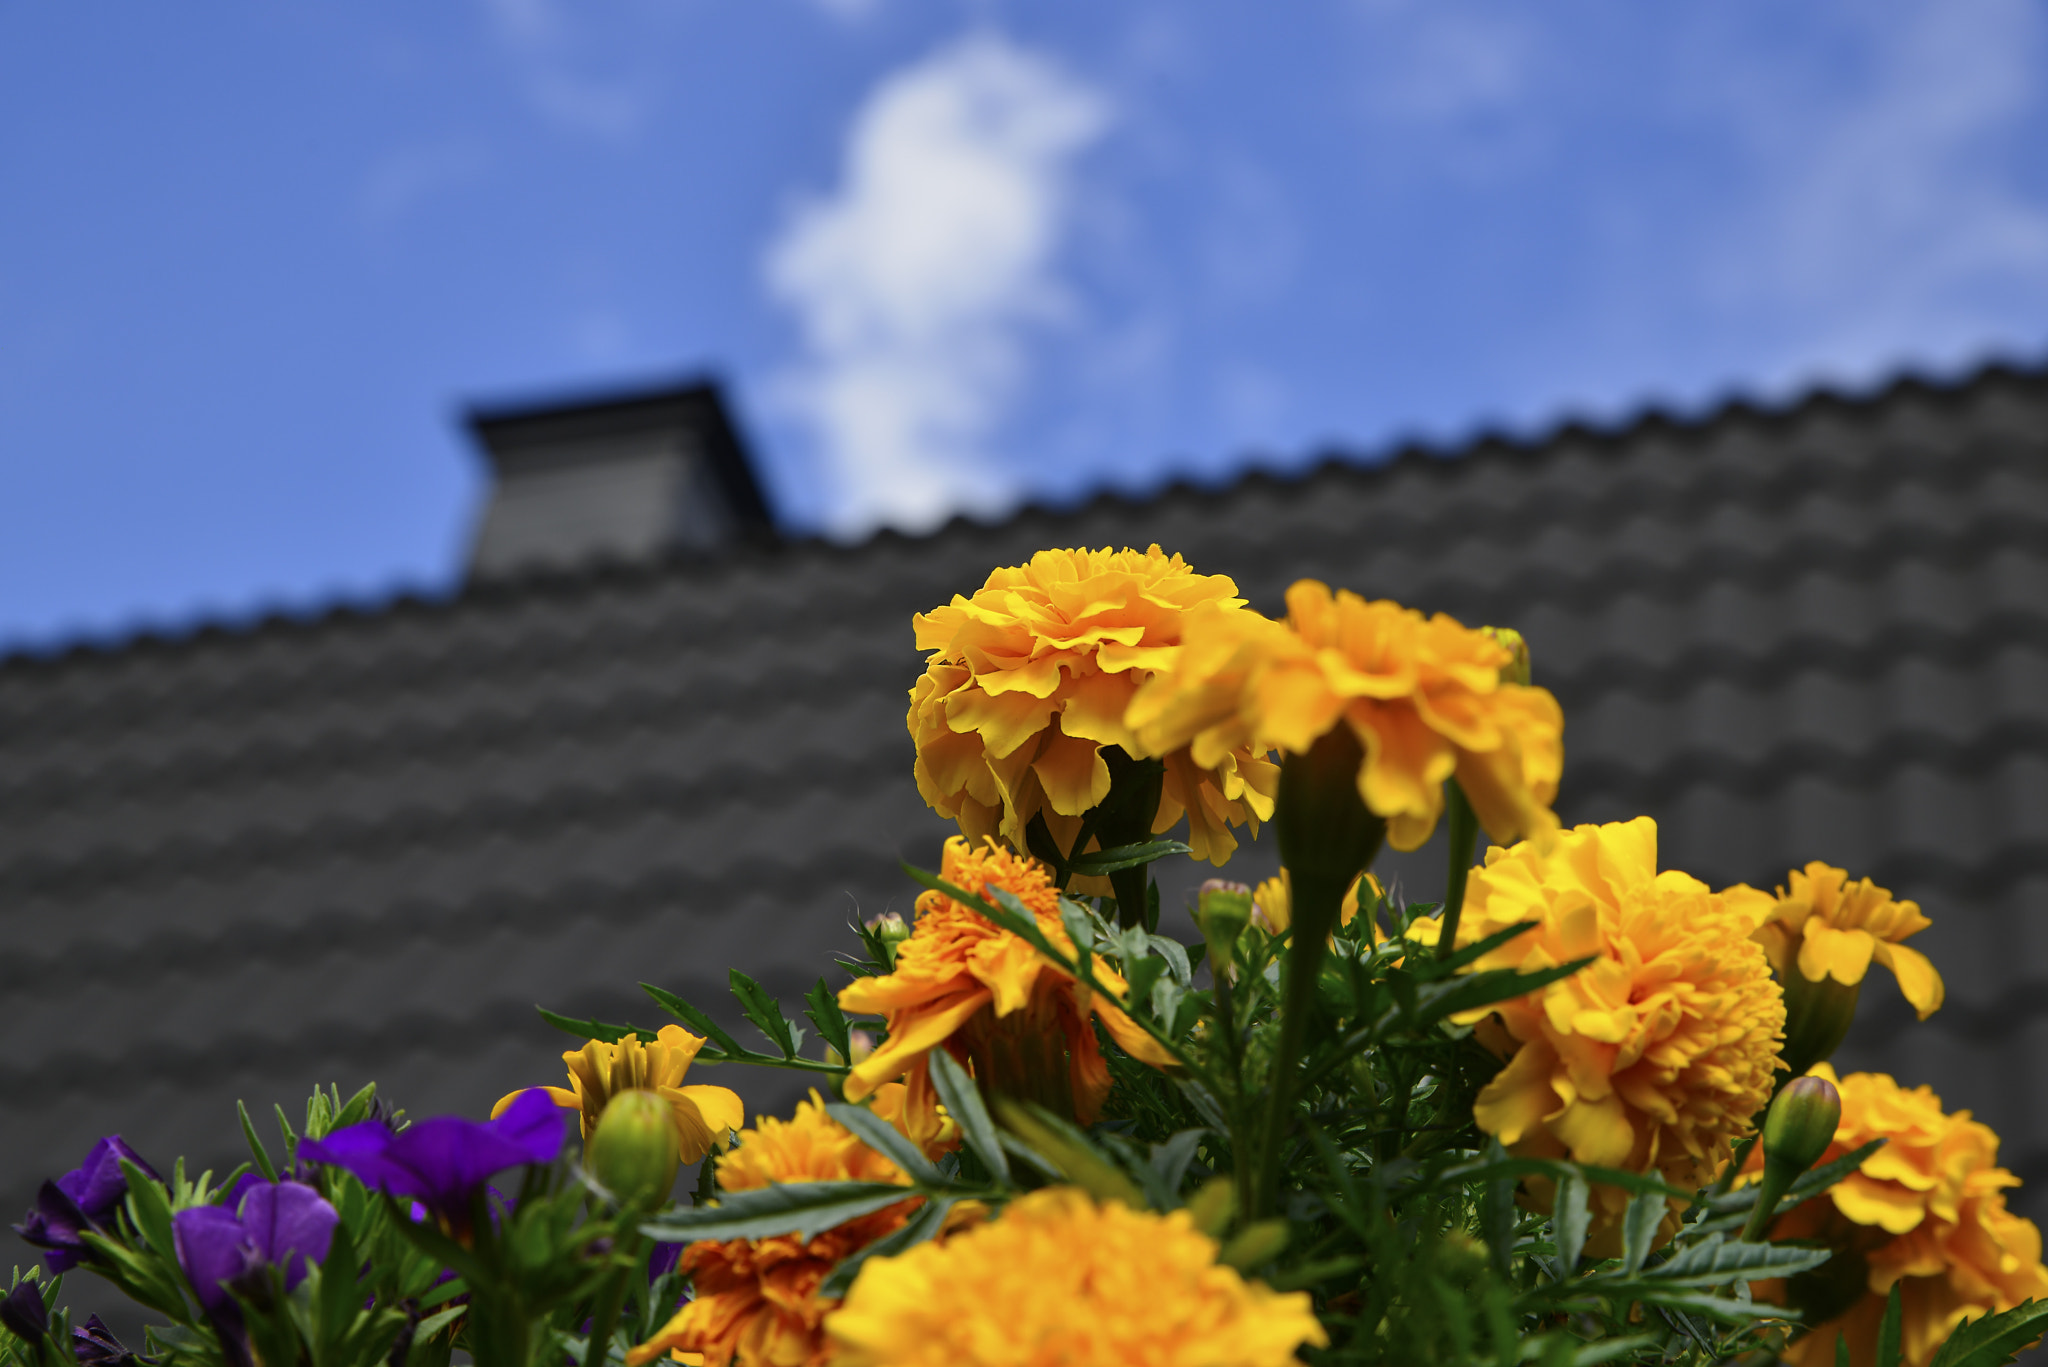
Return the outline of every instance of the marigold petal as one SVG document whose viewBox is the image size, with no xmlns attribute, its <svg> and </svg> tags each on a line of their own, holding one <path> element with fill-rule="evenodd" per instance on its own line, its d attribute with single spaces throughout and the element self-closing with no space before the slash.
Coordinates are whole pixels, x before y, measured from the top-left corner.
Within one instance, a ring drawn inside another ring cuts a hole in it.
<svg viewBox="0 0 2048 1367">
<path fill-rule="evenodd" d="M 918 1058 L 947 1039 L 992 998 L 985 986 L 963 991 L 941 1007 L 890 1017 L 890 1037 L 872 1054 L 849 1072 L 844 1090 L 849 1100 L 857 1100 L 871 1093 L 881 1083 L 898 1077 Z"/>
<path fill-rule="evenodd" d="M 1894 972 L 1901 991 L 1923 1021 L 1941 1007 L 1945 998 L 1945 984 L 1926 956 L 1915 949 L 1901 945 L 1880 942 L 1874 947 L 1873 956 Z"/>
<path fill-rule="evenodd" d="M 738 1094 L 724 1087 L 712 1085 L 691 1085 L 676 1089 L 694 1104 L 715 1135 L 741 1129 L 745 1123 L 745 1106 Z"/>
<path fill-rule="evenodd" d="M 1840 930 L 1816 919 L 1808 922 L 1798 957 L 1798 966 L 1802 975 L 1810 981 L 1817 982 L 1829 977 L 1845 985 L 1854 985 L 1863 981 L 1876 946 L 1875 938 L 1862 930 Z"/>
<path fill-rule="evenodd" d="M 1474 1104 L 1474 1118 L 1481 1129 L 1499 1138 L 1504 1145 L 1516 1144 L 1562 1105 L 1551 1081 L 1557 1055 L 1546 1042 L 1531 1041 L 1523 1045 L 1479 1093 Z"/>
<path fill-rule="evenodd" d="M 1056 705 L 1049 697 L 1041 697 L 1028 692 L 991 693 L 984 688 L 974 688 L 954 694 L 946 702 L 947 725 L 956 733 L 974 732 L 980 736 L 988 754 L 995 758 L 1007 757 L 1038 736 L 1047 723 Z"/>
<path fill-rule="evenodd" d="M 1048 731 L 1032 765 L 1048 802 L 1061 815 L 1080 816 L 1103 800 L 1111 788 L 1109 767 L 1100 755 L 1098 742 L 1073 737 L 1056 729 Z"/>
</svg>

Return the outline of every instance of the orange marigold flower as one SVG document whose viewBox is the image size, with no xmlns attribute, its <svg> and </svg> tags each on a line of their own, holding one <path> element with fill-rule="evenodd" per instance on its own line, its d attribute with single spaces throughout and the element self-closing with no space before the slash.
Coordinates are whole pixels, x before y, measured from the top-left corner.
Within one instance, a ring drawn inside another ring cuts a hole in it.
<svg viewBox="0 0 2048 1367">
<path fill-rule="evenodd" d="M 1187 749 L 1195 765 L 1207 766 L 1224 755 L 1277 748 L 1300 754 L 1341 721 L 1352 728 L 1366 757 L 1357 784 L 1367 808 L 1387 820 L 1389 844 L 1410 851 L 1425 842 L 1442 813 L 1444 781 L 1455 776 L 1489 835 L 1503 842 L 1556 828 L 1551 808 L 1562 771 L 1562 713 L 1545 689 L 1502 681 L 1516 657 L 1501 641 L 1441 614 L 1428 618 L 1416 611 L 1304 580 L 1289 589 L 1286 623 L 1206 605 L 1186 615 L 1181 652 L 1134 700 L 1124 719 L 1149 754 Z"/>
<path fill-rule="evenodd" d="M 696 1294 L 653 1338 L 633 1349 L 626 1360 L 635 1367 L 668 1353 L 698 1354 L 707 1366 L 821 1367 L 831 1359 L 831 1347 L 822 1330 L 823 1320 L 840 1302 L 817 1292 L 838 1261 L 903 1226 L 921 1198 L 910 1198 L 801 1241 L 794 1235 L 691 1244 L 682 1254 L 677 1270 L 691 1276 Z M 766 1117 L 740 1135 L 741 1145 L 717 1159 L 720 1189 L 742 1192 L 778 1183 L 852 1180 L 908 1184 L 897 1167 L 831 1118 L 815 1091 L 789 1121 Z M 877 1111 L 901 1112 L 901 1096 L 877 1096 Z M 978 1208 L 958 1211 L 961 1222 L 978 1217 Z M 901 1085 L 882 1090 L 900 1094 Z"/>
<path fill-rule="evenodd" d="M 1481 958 L 1472 968 L 1533 970 L 1591 958 L 1583 970 L 1523 997 L 1456 1017 L 1464 1024 L 1485 1021 L 1479 1036 L 1508 1060 L 1474 1103 L 1477 1124 L 1519 1155 L 1554 1157 L 1660 1176 L 1689 1191 L 1712 1181 L 1771 1094 L 1785 1019 L 1782 997 L 1753 933 L 1770 908 L 1769 897 L 1746 887 L 1715 893 L 1684 872 L 1657 870 L 1656 824 L 1645 816 L 1626 823 L 1587 825 L 1508 849 L 1494 847 L 1470 876 L 1459 929 L 1460 944 L 1474 942 L 1525 920 L 1537 925 Z M 1615 1237 L 1628 1195 L 1603 1185 L 1593 1192 L 1597 1231 Z M 1546 1205 L 1550 1193 L 1532 1181 L 1532 1193 Z"/>
<path fill-rule="evenodd" d="M 1038 1190 L 1011 1203 L 1000 1217 L 938 1245 L 919 1245 L 896 1257 L 869 1260 L 826 1329 L 839 1346 L 838 1367 L 1244 1367 L 1278 1367 L 1295 1362 L 1297 1347 L 1328 1342 L 1305 1293 L 1277 1293 L 1216 1262 L 1217 1244 L 1196 1229 L 1185 1210 L 1163 1215 L 1096 1201 L 1071 1186 Z"/>
<path fill-rule="evenodd" d="M 1795 1367 L 1832 1367 L 1837 1337 L 1847 1335 L 1852 1362 L 1874 1361 L 1877 1332 L 1887 1296 L 1896 1282 L 1901 1290 L 1903 1356 L 1909 1367 L 1925 1367 L 1962 1320 L 2012 1308 L 2024 1300 L 2048 1298 L 2048 1270 L 2042 1266 L 2040 1233 L 2032 1222 L 2007 1211 L 2004 1192 L 2019 1180 L 1997 1164 L 1998 1137 L 1966 1111 L 1945 1114 L 1938 1096 L 1925 1085 L 1909 1091 L 1884 1074 L 1857 1073 L 1838 1080 L 1824 1062 L 1810 1071 L 1837 1083 L 1843 1111 L 1833 1142 L 1819 1161 L 1826 1164 L 1878 1137 L 1889 1141 L 1835 1187 L 1776 1218 L 1771 1229 L 1772 1240 L 1811 1239 L 1837 1248 L 1835 1260 L 1791 1286 L 1781 1280 L 1753 1284 L 1759 1299 L 1802 1302 L 1815 1326 L 1782 1354 Z"/>
<path fill-rule="evenodd" d="M 1789 887 L 1778 887 L 1776 907 L 1757 935 L 1783 980 L 1795 970 L 1811 983 L 1830 978 L 1848 987 L 1862 982 L 1873 959 L 1892 970 L 1904 995 L 1923 1021 L 1941 1006 L 1946 992 L 1942 979 L 1924 954 L 1898 943 L 1931 925 L 1914 901 L 1895 901 L 1891 893 L 1866 878 L 1850 883 L 1846 871 L 1817 861 L 1789 874 Z"/>
<path fill-rule="evenodd" d="M 860 1099 L 888 1079 L 907 1075 L 910 1111 L 927 1115 L 937 1106 L 928 1071 L 928 1052 L 941 1045 L 972 1070 L 983 1088 L 1033 1100 L 1086 1122 L 1095 1118 L 1111 1084 L 1089 1017 L 1098 1018 L 1121 1047 L 1141 1060 L 1161 1067 L 1172 1061 L 1119 1005 L 1127 985 L 1097 956 L 1093 974 L 1114 1001 L 1093 992 L 1026 942 L 938 891 L 926 891 L 916 902 L 918 917 L 910 937 L 899 946 L 892 974 L 856 980 L 838 994 L 843 1010 L 885 1015 L 888 1039 L 849 1073 L 844 1089 L 849 1099 Z M 1058 914 L 1058 895 L 1044 866 L 986 839 L 978 846 L 957 835 L 946 842 L 941 875 L 949 884 L 980 896 L 998 888 L 1017 896 L 1055 947 L 1070 955 L 1074 949 Z"/>
<path fill-rule="evenodd" d="M 683 1078 L 706 1040 L 674 1024 L 662 1027 L 651 1045 L 630 1034 L 615 1045 L 592 1039 L 580 1050 L 566 1051 L 562 1056 L 569 1069 L 571 1088 L 544 1087 L 559 1106 L 580 1109 L 583 1142 L 587 1147 L 608 1101 L 618 1092 L 637 1089 L 653 1091 L 670 1103 L 677 1130 L 681 1164 L 696 1163 L 722 1139 L 744 1123 L 744 1104 L 733 1090 L 713 1085 L 683 1085 Z M 527 1088 L 502 1097 L 493 1109 L 493 1118 L 504 1112 Z"/>
<path fill-rule="evenodd" d="M 1134 692 L 1177 655 L 1184 615 L 1201 604 L 1227 613 L 1244 609 L 1229 577 L 1199 574 L 1155 544 L 1146 551 L 1046 550 L 1022 566 L 996 569 L 977 593 L 913 618 L 918 649 L 932 652 L 925 673 L 912 690 L 907 724 L 917 746 L 915 776 L 923 798 L 973 841 L 992 834 L 1023 851 L 1032 817 L 1042 815 L 1061 849 L 1071 851 L 1084 814 L 1107 796 L 1112 775 L 1099 750 L 1107 744 L 1138 754 L 1123 715 Z M 1271 817 L 1278 767 L 1250 748 L 1217 751 L 1197 766 L 1183 749 L 1169 747 L 1155 831 L 1166 831 L 1186 812 L 1194 856 L 1221 865 L 1237 845 L 1228 827 Z"/>
</svg>

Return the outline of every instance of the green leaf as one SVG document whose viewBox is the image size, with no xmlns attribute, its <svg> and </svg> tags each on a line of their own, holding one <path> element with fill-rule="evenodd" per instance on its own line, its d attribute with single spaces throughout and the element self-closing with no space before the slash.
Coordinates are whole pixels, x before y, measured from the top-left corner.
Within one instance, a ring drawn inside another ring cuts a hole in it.
<svg viewBox="0 0 2048 1367">
<path fill-rule="evenodd" d="M 642 1233 L 658 1241 L 682 1243 L 766 1238 L 791 1233 L 806 1241 L 823 1231 L 914 1196 L 914 1192 L 894 1184 L 852 1181 L 782 1182 L 765 1188 L 726 1193 L 717 1206 L 695 1207 L 670 1212 L 660 1220 L 642 1226 Z"/>
<path fill-rule="evenodd" d="M 1668 1208 L 1668 1203 L 1661 1194 L 1640 1191 L 1632 1196 L 1624 1217 L 1624 1246 L 1623 1271 L 1631 1277 L 1641 1270 L 1650 1251 L 1658 1228 Z"/>
<path fill-rule="evenodd" d="M 743 1057 L 750 1051 L 744 1049 L 708 1015 L 673 993 L 643 981 L 640 986 L 663 1010 L 683 1021 L 721 1050 L 726 1058 L 735 1059 Z M 700 1059 L 709 1062 L 718 1060 L 705 1058 L 700 1053 Z"/>
<path fill-rule="evenodd" d="M 1583 1179 L 1572 1175 L 1557 1185 L 1553 1223 L 1557 1248 L 1557 1279 L 1561 1281 L 1571 1277 L 1575 1271 L 1586 1240 L 1590 1221 L 1587 1186 Z"/>
<path fill-rule="evenodd" d="M 1077 954 L 1084 956 L 1094 953 L 1096 946 L 1096 936 L 1087 909 L 1069 899 L 1059 898 L 1058 903 L 1059 915 Z"/>
<path fill-rule="evenodd" d="M 842 1103 L 826 1103 L 826 1112 L 871 1148 L 888 1158 L 907 1175 L 918 1181 L 936 1184 L 942 1180 L 937 1170 L 917 1147 L 893 1126 L 866 1107 Z"/>
<path fill-rule="evenodd" d="M 368 1118 L 375 1102 L 378 1087 L 373 1080 L 358 1090 L 333 1118 L 330 1132 L 358 1123 Z"/>
<path fill-rule="evenodd" d="M 1781 1244 L 1726 1241 L 1718 1232 L 1679 1250 L 1668 1260 L 1648 1270 L 1644 1276 L 1661 1282 L 1713 1287 L 1733 1281 L 1792 1275 L 1819 1266 L 1832 1256 L 1831 1250 Z"/>
<path fill-rule="evenodd" d="M 1151 948 L 1165 960 L 1177 982 L 1184 988 L 1192 986 L 1192 969 L 1187 948 L 1172 938 L 1151 933 L 1147 938 Z"/>
<path fill-rule="evenodd" d="M 1164 980 L 1177 989 L 1179 985 L 1167 976 L 1168 965 L 1165 959 L 1158 957 L 1147 957 L 1128 963 L 1125 975 L 1129 990 L 1125 1001 L 1131 1003 L 1152 1003 L 1154 985 Z M 1163 1017 L 1168 1014 L 1154 1008 L 1155 1016 Z"/>
<path fill-rule="evenodd" d="M 1176 1203 L 1188 1169 L 1202 1140 L 1212 1132 L 1206 1128 L 1192 1128 L 1177 1132 L 1163 1142 L 1151 1145 L 1149 1153 L 1151 1164 L 1162 1188 Z"/>
<path fill-rule="evenodd" d="M 132 1219 L 152 1250 L 166 1259 L 175 1258 L 171 1210 L 162 1187 L 126 1157 L 119 1159 L 119 1164 L 128 1185 L 127 1206 Z"/>
<path fill-rule="evenodd" d="M 1852 1367 L 1846 1333 L 1838 1329 L 1836 1333 L 1834 1354 L 1836 1367 Z"/>
<path fill-rule="evenodd" d="M 278 1179 L 276 1170 L 254 1127 L 252 1119 L 244 1102 L 238 1099 L 237 1108 L 241 1126 L 246 1140 L 258 1169 L 268 1181 L 275 1183 Z"/>
<path fill-rule="evenodd" d="M 594 1039 L 607 1043 L 614 1044 L 629 1035 L 637 1035 L 645 1042 L 653 1042 L 656 1037 L 655 1032 L 626 1025 L 610 1024 L 593 1019 L 568 1017 L 543 1007 L 535 1006 L 545 1023 L 580 1039 Z"/>
<path fill-rule="evenodd" d="M 2029 1300 L 2010 1310 L 1965 1321 L 1958 1325 L 1933 1359 L 1932 1367 L 2001 1367 L 2048 1330 L 2048 1303 Z"/>
<path fill-rule="evenodd" d="M 1458 1013 L 1476 1009 L 1519 997 L 1574 974 L 1593 961 L 1591 956 L 1570 963 L 1528 973 L 1510 969 L 1498 969 L 1460 977 L 1444 982 L 1427 984 L 1419 992 L 1408 1027 L 1419 1030 Z"/>
<path fill-rule="evenodd" d="M 989 1173 L 1000 1183 L 1009 1186 L 1013 1178 L 995 1126 L 972 1079 L 944 1047 L 931 1050 L 927 1057 L 931 1080 L 949 1114 L 960 1127 L 963 1140 Z"/>
<path fill-rule="evenodd" d="M 1900 1367 L 1902 1316 L 1901 1281 L 1895 1280 L 1890 1288 L 1879 1330 L 1873 1367 Z"/>
<path fill-rule="evenodd" d="M 1518 922 L 1440 959 L 1423 959 L 1410 966 L 1410 971 L 1427 980 L 1434 980 L 1451 976 L 1515 938 L 1537 928 L 1537 922 Z M 1424 917 L 1418 915 L 1410 918 L 1410 923 Z"/>
<path fill-rule="evenodd" d="M 1103 876 L 1156 861 L 1171 855 L 1191 853 L 1191 846 L 1172 840 L 1156 840 L 1125 845 L 1073 858 L 1067 862 L 1068 871 L 1075 876 Z"/>
<path fill-rule="evenodd" d="M 806 995 L 806 1015 L 818 1030 L 820 1038 L 837 1051 L 842 1060 L 850 1058 L 850 1034 L 848 1024 L 837 1002 L 835 996 L 822 976 Z"/>
<path fill-rule="evenodd" d="M 749 976 L 733 968 L 728 972 L 731 992 L 739 1002 L 743 1013 L 780 1052 L 785 1059 L 796 1057 L 796 1044 L 791 1034 L 790 1024 L 783 1015 L 779 1002 Z"/>
<path fill-rule="evenodd" d="M 328 1257 L 320 1268 L 318 1311 L 319 1340 L 324 1344 L 333 1344 L 342 1338 L 359 1311 L 364 1296 L 356 1287 L 356 1278 L 361 1264 L 353 1241 L 345 1225 L 336 1225 Z M 324 1359 L 325 1353 L 315 1355 Z"/>
<path fill-rule="evenodd" d="M 414 1343 L 418 1344 L 430 1339 L 460 1318 L 467 1310 L 467 1305 L 457 1305 L 421 1319 L 414 1328 Z"/>
<path fill-rule="evenodd" d="M 942 1229 L 953 1202 L 945 1197 L 928 1201 L 901 1227 L 888 1236 L 869 1245 L 840 1262 L 820 1287 L 818 1294 L 825 1297 L 843 1297 L 869 1258 L 894 1256 L 917 1244 L 930 1240 Z"/>
</svg>

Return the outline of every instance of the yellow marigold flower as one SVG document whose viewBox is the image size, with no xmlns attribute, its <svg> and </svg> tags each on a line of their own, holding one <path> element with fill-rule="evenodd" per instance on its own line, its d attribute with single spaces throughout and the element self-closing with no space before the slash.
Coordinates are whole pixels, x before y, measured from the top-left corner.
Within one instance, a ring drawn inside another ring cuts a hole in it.
<svg viewBox="0 0 2048 1367">
<path fill-rule="evenodd" d="M 662 1027 L 651 1045 L 630 1034 L 615 1045 L 592 1039 L 580 1050 L 566 1051 L 562 1056 L 569 1069 L 571 1088 L 543 1088 L 562 1107 L 580 1109 L 583 1143 L 588 1146 L 608 1100 L 618 1092 L 636 1089 L 654 1091 L 670 1103 L 676 1124 L 681 1164 L 695 1163 L 744 1121 L 744 1103 L 731 1089 L 709 1085 L 683 1085 L 683 1078 L 706 1039 L 673 1024 Z M 495 1104 L 493 1116 L 503 1113 L 527 1088 L 507 1094 Z"/>
<path fill-rule="evenodd" d="M 636 1367 L 669 1352 L 699 1354 L 708 1367 L 724 1367 L 736 1361 L 743 1367 L 822 1367 L 832 1356 L 821 1324 L 839 1300 L 818 1296 L 818 1289 L 840 1260 L 901 1227 L 920 1202 L 912 1198 L 799 1242 L 794 1234 L 763 1239 L 691 1244 L 682 1254 L 677 1269 L 692 1278 L 696 1294 L 653 1338 L 632 1350 L 627 1362 Z M 766 1117 L 740 1135 L 741 1145 L 717 1159 L 720 1189 L 739 1192 L 787 1182 L 860 1180 L 908 1184 L 898 1168 L 831 1118 L 815 1091 L 789 1121 Z M 877 1096 L 877 1111 L 901 1113 L 901 1096 Z M 979 1207 L 958 1212 L 962 1222 L 978 1217 Z M 882 1091 L 901 1094 L 900 1084 Z"/>
<path fill-rule="evenodd" d="M 1470 876 L 1458 936 L 1463 945 L 1527 920 L 1537 926 L 1481 958 L 1473 969 L 1516 968 L 1529 971 L 1591 957 L 1586 969 L 1523 997 L 1457 1017 L 1464 1023 L 1488 1020 L 1479 1036 L 1508 1061 L 1475 1101 L 1477 1124 L 1519 1155 L 1555 1157 L 1661 1176 L 1684 1190 L 1704 1186 L 1728 1162 L 1732 1145 L 1771 1096 L 1786 1012 L 1764 954 L 1751 936 L 1771 906 L 1767 895 L 1742 886 L 1717 894 L 1684 872 L 1657 870 L 1656 824 L 1646 816 L 1626 823 L 1587 825 L 1508 849 L 1494 847 Z M 1598 1229 L 1612 1234 L 1628 1195 L 1604 1186 L 1593 1192 Z"/>
<path fill-rule="evenodd" d="M 1795 970 L 1810 982 L 1831 978 L 1848 987 L 1862 982 L 1873 959 L 1892 970 L 1903 994 L 1923 1021 L 1942 1005 L 1946 987 L 1926 956 L 1899 943 L 1931 925 L 1914 901 L 1894 901 L 1891 893 L 1866 878 L 1850 883 L 1846 871 L 1817 861 L 1789 874 L 1789 887 L 1778 887 L 1776 907 L 1756 935 L 1784 980 Z"/>
<path fill-rule="evenodd" d="M 1886 1074 L 1855 1073 L 1838 1080 L 1827 1064 L 1819 1064 L 1811 1073 L 1837 1082 L 1843 1113 L 1833 1142 L 1819 1161 L 1830 1162 L 1877 1137 L 1889 1142 L 1828 1192 L 1778 1217 L 1770 1230 L 1773 1240 L 1811 1239 L 1837 1248 L 1837 1258 L 1814 1275 L 1840 1286 L 1838 1270 L 1860 1278 L 1845 1287 L 1852 1299 L 1848 1307 L 1808 1304 L 1824 1320 L 1789 1346 L 1783 1358 L 1797 1367 L 1832 1367 L 1837 1336 L 1847 1335 L 1853 1362 L 1873 1362 L 1878 1327 L 1890 1288 L 1901 1285 L 1903 1360 L 1912 1367 L 1925 1367 L 1961 1320 L 2012 1308 L 2024 1300 L 2048 1298 L 2048 1270 L 2042 1266 L 2040 1233 L 2032 1222 L 2007 1211 L 2004 1192 L 2019 1180 L 1997 1164 L 1998 1137 L 1966 1111 L 1945 1114 L 1938 1096 L 1926 1085 L 1908 1091 Z M 1756 1282 L 1758 1297 L 1783 1302 L 1791 1297 L 1786 1282 Z"/>
<path fill-rule="evenodd" d="M 1046 550 L 1022 566 L 995 569 L 978 592 L 914 618 L 918 650 L 932 652 L 925 673 L 912 690 L 907 724 L 917 746 L 915 776 L 923 798 L 972 840 L 997 834 L 1014 849 L 1027 849 L 1026 828 L 1041 813 L 1061 849 L 1070 851 L 1084 814 L 1108 795 L 1112 775 L 1099 751 L 1106 745 L 1139 753 L 1123 717 L 1133 693 L 1178 654 L 1184 615 L 1201 604 L 1227 613 L 1244 610 L 1229 577 L 1198 574 L 1155 544 L 1146 551 Z M 1155 831 L 1166 831 L 1186 812 L 1194 856 L 1221 865 L 1237 844 L 1228 827 L 1271 817 L 1278 767 L 1248 747 L 1214 753 L 1198 766 L 1182 748 L 1169 747 Z"/>
<path fill-rule="evenodd" d="M 1270 934 L 1277 934 L 1291 927 L 1292 885 L 1288 871 L 1283 868 L 1277 875 L 1260 883 L 1253 893 L 1253 923 Z M 1348 887 L 1341 902 L 1340 925 L 1349 926 L 1359 912 L 1361 884 L 1365 885 L 1375 901 L 1384 896 L 1384 890 L 1375 875 L 1366 871 Z M 1375 944 L 1386 938 L 1381 929 L 1376 923 L 1372 929 Z"/>
<path fill-rule="evenodd" d="M 1111 1084 L 1089 1017 L 1098 1017 L 1118 1044 L 1138 1059 L 1161 1067 L 1172 1060 L 1119 1006 L 1127 985 L 1097 956 L 1094 976 L 1118 1000 L 1105 1000 L 1039 954 L 1030 944 L 941 893 L 927 890 L 917 901 L 918 918 L 910 937 L 899 946 L 892 974 L 856 980 L 838 994 L 843 1010 L 885 1015 L 889 1038 L 847 1075 L 845 1094 L 857 1100 L 888 1079 L 907 1075 L 911 1112 L 928 1115 L 937 1105 L 928 1070 L 928 1052 L 941 1045 L 970 1067 L 983 1087 L 1039 1102 L 1086 1122 L 1095 1118 Z M 1011 892 L 1033 915 L 1053 946 L 1071 955 L 1074 948 L 1058 916 L 1058 895 L 1044 866 L 986 839 L 977 846 L 957 835 L 946 842 L 941 876 L 955 886 L 980 895 L 994 887 Z"/>
<path fill-rule="evenodd" d="M 1195 766 L 1208 766 L 1228 754 L 1277 748 L 1301 754 L 1342 721 L 1353 729 L 1365 755 L 1357 786 L 1368 809 L 1388 822 L 1388 842 L 1399 850 L 1414 850 L 1428 838 L 1442 812 L 1444 781 L 1455 776 L 1489 835 L 1504 842 L 1556 828 L 1550 809 L 1562 771 L 1562 712 L 1548 690 L 1501 680 L 1515 657 L 1500 641 L 1441 614 L 1429 618 L 1389 601 L 1373 601 L 1305 579 L 1289 589 L 1287 623 L 1207 605 L 1186 615 L 1179 656 L 1136 695 L 1124 719 L 1149 754 L 1187 749 Z"/>
<path fill-rule="evenodd" d="M 1297 1347 L 1328 1342 L 1305 1293 L 1277 1293 L 1216 1262 L 1217 1244 L 1196 1229 L 1185 1210 L 1163 1215 L 1096 1201 L 1075 1188 L 1053 1186 L 1012 1201 L 1001 1217 L 937 1245 L 927 1244 L 867 1263 L 827 1330 L 839 1346 L 838 1367 L 1276 1367 L 1294 1363 Z"/>
</svg>

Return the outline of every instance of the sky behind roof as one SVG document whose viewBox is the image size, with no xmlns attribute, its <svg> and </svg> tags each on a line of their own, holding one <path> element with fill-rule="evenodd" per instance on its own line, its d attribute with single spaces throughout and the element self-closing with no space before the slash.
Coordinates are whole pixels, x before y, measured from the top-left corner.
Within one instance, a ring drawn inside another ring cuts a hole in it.
<svg viewBox="0 0 2048 1367">
<path fill-rule="evenodd" d="M 601 390 L 706 371 L 723 376 L 787 523 L 841 537 L 1183 477 L 1218 481 L 1254 462 L 1285 469 L 1334 446 L 1370 454 L 1409 436 L 1452 442 L 1487 425 L 1534 432 L 1569 414 L 1615 420 L 1653 401 L 1694 411 L 1735 392 L 1781 398 L 1817 381 L 1863 387 L 1905 368 L 1953 374 L 1988 357 L 2048 357 L 2048 13 L 2032 0 L 1676 0 L 1670 4 L 1313 0 L 1286 7 L 1194 0 L 603 0 L 222 0 L 203 6 L 0 3 L 0 643 L 36 643 L 454 584 L 484 483 L 457 418 L 464 406 Z"/>
</svg>

